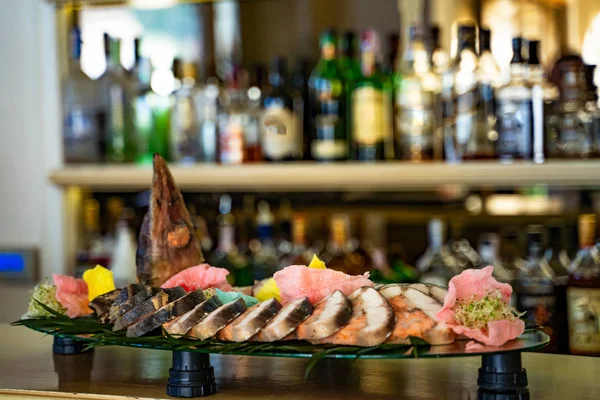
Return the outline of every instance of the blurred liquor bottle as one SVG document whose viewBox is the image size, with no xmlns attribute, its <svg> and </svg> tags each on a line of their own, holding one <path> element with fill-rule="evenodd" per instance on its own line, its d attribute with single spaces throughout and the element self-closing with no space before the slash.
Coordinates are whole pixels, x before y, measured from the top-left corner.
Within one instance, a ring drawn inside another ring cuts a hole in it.
<svg viewBox="0 0 600 400">
<path fill-rule="evenodd" d="M 371 260 L 367 253 L 357 245 L 357 241 L 351 238 L 351 232 L 350 219 L 347 214 L 334 214 L 330 220 L 330 230 L 331 234 L 330 241 L 327 245 L 325 250 L 320 257 L 326 264 L 327 268 L 343 272 L 352 275 L 361 275 L 367 272 L 371 269 Z"/>
<path fill-rule="evenodd" d="M 428 234 L 429 240 L 428 247 L 422 256 L 416 261 L 415 266 L 421 275 L 419 281 L 423 283 L 431 283 L 446 287 L 450 279 L 459 272 L 456 267 L 455 262 L 447 247 L 444 244 L 446 225 L 444 221 L 438 218 L 434 218 L 429 221 L 428 228 Z"/>
<path fill-rule="evenodd" d="M 198 214 L 197 209 L 195 204 L 192 203 L 188 205 L 188 208 L 196 236 L 199 240 L 201 245 L 202 251 L 208 255 L 213 249 L 214 242 L 211 236 L 206 219 L 202 216 Z"/>
<path fill-rule="evenodd" d="M 122 212 L 116 226 L 115 238 L 109 267 L 113 273 L 114 280 L 117 287 L 122 287 L 137 281 L 136 272 L 136 256 L 137 240 L 132 228 L 132 222 L 134 215 L 134 211 L 129 208 L 125 208 Z"/>
<path fill-rule="evenodd" d="M 277 57 L 273 62 L 269 75 L 269 88 L 263 99 L 263 111 L 260 122 L 260 135 L 263 153 L 266 161 L 274 162 L 298 160 L 302 157 L 303 135 L 302 127 L 303 111 L 303 104 L 301 95 L 292 88 L 288 78 L 287 61 L 282 57 Z"/>
<path fill-rule="evenodd" d="M 100 203 L 95 199 L 89 198 L 84 201 L 83 208 L 83 233 L 76 256 L 76 263 L 75 276 L 80 277 L 84 271 L 97 265 L 108 266 L 110 262 L 110 253 L 105 250 L 104 243 L 100 228 Z"/>
<path fill-rule="evenodd" d="M 600 66 L 595 66 L 587 65 L 587 72 L 589 92 L 588 99 L 586 107 L 591 116 L 591 131 L 593 146 L 593 151 L 592 153 L 593 157 L 600 157 Z"/>
<path fill-rule="evenodd" d="M 505 266 L 500 257 L 500 235 L 493 233 L 485 233 L 479 237 L 479 254 L 481 258 L 481 266 L 485 267 L 490 265 L 494 267 L 494 277 L 499 281 L 505 283 L 514 284 L 515 274 Z"/>
<path fill-rule="evenodd" d="M 309 80 L 312 68 L 312 64 L 309 58 L 303 57 L 298 61 L 292 77 L 292 81 L 294 90 L 301 94 L 303 107 L 302 130 L 302 150 L 303 152 L 302 159 L 308 160 L 312 159 L 310 146 L 311 144 L 311 132 L 310 128 L 311 124 L 310 105 L 310 97 Z"/>
<path fill-rule="evenodd" d="M 201 119 L 198 114 L 201 110 L 197 101 L 201 94 L 201 90 L 196 84 L 196 70 L 195 65 L 190 62 L 183 62 L 179 59 L 175 59 L 173 65 L 175 78 L 180 81 L 180 86 L 173 94 L 173 107 L 171 119 L 171 152 L 173 161 L 184 164 L 191 164 L 202 161 L 202 144 L 203 139 L 202 134 Z"/>
<path fill-rule="evenodd" d="M 63 82 L 62 90 L 63 110 L 63 140 L 65 163 L 95 163 L 100 161 L 101 157 L 100 149 L 102 136 L 100 122 L 98 116 L 101 109 L 98 100 L 98 89 L 96 83 L 89 78 L 81 69 L 80 61 L 82 45 L 78 14 L 79 10 L 72 10 L 71 29 L 69 35 L 69 47 L 70 55 L 68 67 L 68 75 Z"/>
<path fill-rule="evenodd" d="M 284 267 L 291 265 L 307 265 L 310 263 L 312 256 L 307 246 L 306 229 L 307 231 L 307 214 L 295 213 L 293 217 L 292 226 L 292 249 L 287 258 L 285 258 L 283 263 Z"/>
<path fill-rule="evenodd" d="M 248 82 L 246 74 L 240 74 L 238 68 L 228 80 L 226 84 L 226 89 L 222 96 L 222 109 L 218 117 L 220 162 L 223 164 L 240 164 L 246 161 L 245 157 L 246 153 L 246 142 L 249 138 L 250 146 L 256 146 L 257 139 L 256 120 L 255 115 L 250 108 L 248 96 Z"/>
<path fill-rule="evenodd" d="M 289 198 L 283 197 L 280 202 L 278 217 L 278 231 L 276 234 L 276 243 L 279 256 L 280 259 L 286 259 L 292 249 L 292 220 L 293 212 Z"/>
<path fill-rule="evenodd" d="M 564 354 L 568 353 L 568 321 L 567 317 L 568 311 L 566 294 L 569 277 L 568 272 L 568 267 L 570 264 L 568 253 L 564 245 L 564 226 L 562 221 L 553 220 L 548 223 L 548 246 L 544 253 L 544 257 L 555 274 L 554 281 L 556 297 L 555 315 L 556 339 L 556 351 Z"/>
<path fill-rule="evenodd" d="M 581 249 L 569 268 L 571 274 L 569 280 L 567 291 L 568 318 L 569 324 L 569 347 L 571 354 L 600 356 L 600 331 L 599 327 L 600 293 L 600 249 L 594 243 L 596 232 L 596 214 L 584 214 L 579 217 L 579 240 Z"/>
<path fill-rule="evenodd" d="M 339 69 L 346 82 L 355 82 L 361 75 L 361 67 L 359 57 L 359 42 L 356 33 L 352 31 L 346 31 L 341 37 L 339 41 L 339 59 L 338 61 Z"/>
<path fill-rule="evenodd" d="M 219 142 L 219 136 L 217 123 L 219 102 L 219 81 L 215 78 L 209 78 L 199 94 L 195 97 L 196 103 L 196 109 L 199 120 L 200 133 L 198 153 L 195 156 L 198 162 L 207 163 L 213 163 L 217 162 L 219 154 L 218 144 Z"/>
<path fill-rule="evenodd" d="M 310 129 L 312 133 L 311 154 L 314 160 L 327 162 L 345 160 L 348 152 L 349 142 L 347 127 L 347 98 L 346 85 L 341 71 L 336 60 L 336 35 L 332 30 L 323 32 L 320 39 L 321 56 L 309 80 L 311 125 Z"/>
<path fill-rule="evenodd" d="M 517 309 L 522 312 L 526 312 L 525 319 L 537 323 L 551 338 L 551 342 L 546 351 L 555 352 L 557 348 L 556 325 L 556 293 L 554 285 L 555 274 L 543 255 L 543 226 L 530 226 L 527 230 L 527 260 L 524 268 L 517 273 L 517 284 L 515 288 L 517 296 Z"/>
<path fill-rule="evenodd" d="M 543 162 L 547 153 L 554 150 L 549 146 L 552 142 L 549 132 L 552 124 L 556 121 L 554 117 L 555 113 L 555 109 L 559 98 L 559 92 L 557 87 L 546 80 L 544 70 L 539 57 L 539 51 L 540 43 L 537 39 L 529 42 L 528 77 L 528 84 L 531 88 L 532 94 L 532 107 L 533 151 L 533 158 L 534 162 L 539 163 Z"/>
<path fill-rule="evenodd" d="M 560 95 L 556 114 L 551 120 L 548 134 L 546 138 L 546 151 L 549 158 L 588 158 L 593 155 L 592 128 L 592 119 L 585 107 L 588 94 L 584 64 L 578 60 L 566 60 L 559 63 L 560 77 Z"/>
<path fill-rule="evenodd" d="M 459 25 L 458 30 L 458 44 L 456 56 L 452 68 L 453 79 L 451 99 L 452 106 L 448 108 L 451 112 L 444 113 L 444 153 L 447 162 L 460 162 L 466 159 L 475 158 L 477 150 L 477 111 L 479 100 L 478 92 L 477 71 L 478 59 L 476 51 L 476 25 Z"/>
<path fill-rule="evenodd" d="M 496 155 L 502 161 L 508 162 L 517 159 L 531 159 L 533 150 L 532 135 L 532 105 L 531 89 L 526 85 L 525 78 L 526 71 L 525 64 L 527 60 L 524 56 L 526 42 L 523 38 L 517 37 L 512 40 L 513 54 L 510 65 L 510 81 L 505 85 L 499 88 L 497 92 L 497 107 L 496 111 L 498 139 L 496 143 Z"/>
<path fill-rule="evenodd" d="M 360 161 L 369 162 L 386 159 L 386 149 L 393 145 L 391 133 L 391 112 L 390 95 L 385 86 L 385 80 L 377 67 L 377 59 L 380 54 L 379 48 L 380 44 L 379 38 L 375 31 L 369 30 L 364 33 L 361 43 L 361 76 L 355 81 L 351 99 L 352 111 L 352 157 Z"/>
<path fill-rule="evenodd" d="M 135 89 L 133 81 L 129 79 L 127 72 L 122 66 L 120 60 L 120 40 L 116 38 L 111 38 L 108 34 L 104 34 L 104 39 L 107 68 L 105 72 L 98 80 L 102 93 L 102 103 L 105 114 L 105 152 L 107 161 L 115 163 L 133 162 L 136 154 L 135 125 L 135 104 L 133 100 L 135 96 Z"/>
<path fill-rule="evenodd" d="M 498 136 L 496 129 L 496 91 L 500 83 L 501 75 L 501 71 L 491 51 L 491 30 L 484 28 L 479 28 L 479 55 L 476 76 L 477 74 L 478 92 L 477 119 L 475 153 L 473 158 L 480 159 L 492 159 L 496 157 L 495 151 L 496 143 Z"/>
<path fill-rule="evenodd" d="M 255 280 L 262 280 L 272 276 L 280 267 L 277 250 L 275 245 L 274 230 L 274 226 L 275 218 L 270 209 L 270 205 L 262 199 L 258 204 L 258 211 L 256 220 L 258 239 L 258 248 L 255 253 L 253 262 L 254 266 L 254 276 Z"/>
<path fill-rule="evenodd" d="M 426 28 L 422 25 L 412 25 L 409 32 L 409 46 L 405 53 L 401 67 L 402 80 L 397 91 L 395 100 L 396 114 L 395 122 L 396 144 L 396 154 L 399 159 L 415 162 L 430 160 L 434 158 L 435 106 L 435 91 L 423 78 L 430 77 L 430 66 L 429 57 L 425 45 Z"/>
<path fill-rule="evenodd" d="M 260 140 L 259 124 L 261 100 L 262 93 L 259 87 L 255 86 L 250 86 L 250 73 L 245 69 L 241 68 L 237 70 L 236 85 L 239 89 L 239 97 L 243 100 L 240 104 L 242 108 L 241 113 L 243 121 L 244 131 L 244 162 L 250 163 L 262 161 L 262 150 Z"/>
</svg>

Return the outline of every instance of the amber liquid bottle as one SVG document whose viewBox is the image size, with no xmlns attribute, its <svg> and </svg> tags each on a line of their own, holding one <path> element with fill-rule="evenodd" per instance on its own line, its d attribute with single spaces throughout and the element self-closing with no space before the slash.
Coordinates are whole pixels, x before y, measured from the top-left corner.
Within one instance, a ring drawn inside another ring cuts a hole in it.
<svg viewBox="0 0 600 400">
<path fill-rule="evenodd" d="M 571 273 L 567 290 L 567 299 L 569 330 L 569 348 L 571 354 L 594 356 L 600 356 L 600 249 L 594 243 L 596 231 L 596 217 L 593 213 L 579 216 L 579 239 L 581 249 L 569 268 Z"/>
</svg>

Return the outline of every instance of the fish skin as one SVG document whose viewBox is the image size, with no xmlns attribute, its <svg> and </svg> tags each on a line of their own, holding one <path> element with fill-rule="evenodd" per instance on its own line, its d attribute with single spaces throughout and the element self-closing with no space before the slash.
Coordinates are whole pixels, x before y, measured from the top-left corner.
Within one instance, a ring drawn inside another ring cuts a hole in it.
<svg viewBox="0 0 600 400">
<path fill-rule="evenodd" d="M 119 331 L 124 329 L 133 324 L 137 321 L 150 314 L 153 313 L 161 308 L 169 302 L 169 295 L 165 292 L 162 291 L 157 294 L 128 312 L 117 318 L 113 327 L 113 331 Z"/>
<path fill-rule="evenodd" d="M 277 299 L 271 298 L 249 308 L 241 315 L 223 329 L 218 332 L 217 337 L 219 340 L 236 342 L 245 342 L 257 333 L 283 308 Z"/>
<path fill-rule="evenodd" d="M 286 304 L 275 317 L 264 326 L 251 340 L 261 342 L 270 342 L 282 340 L 290 334 L 295 331 L 298 326 L 311 315 L 313 311 L 313 307 L 307 297 L 294 300 Z"/>
<path fill-rule="evenodd" d="M 191 310 L 176 319 L 163 324 L 163 329 L 171 335 L 184 335 L 195 325 L 201 321 L 212 312 L 216 310 L 222 303 L 217 296 L 212 296 L 196 306 Z"/>
<path fill-rule="evenodd" d="M 98 316 L 105 314 L 109 311 L 111 305 L 119 295 L 121 291 L 120 289 L 116 289 L 111 291 L 104 294 L 100 295 L 95 298 L 88 304 L 90 308 L 92 308 Z"/>
<path fill-rule="evenodd" d="M 136 254 L 137 277 L 140 282 L 147 285 L 159 286 L 172 276 L 189 267 L 201 264 L 204 260 L 199 239 L 196 237 L 194 227 L 180 191 L 176 185 L 165 161 L 160 155 L 155 154 L 153 160 L 153 174 L 149 210 L 144 218 L 138 241 L 138 248 Z"/>
<path fill-rule="evenodd" d="M 336 290 L 318 303 L 314 307 L 312 315 L 299 325 L 296 331 L 298 340 L 316 340 L 328 337 L 335 333 L 348 323 L 352 315 L 352 303 L 341 291 Z M 325 310 L 329 316 L 326 320 L 323 316 Z"/>
<path fill-rule="evenodd" d="M 242 314 L 247 308 L 246 304 L 242 297 L 232 302 L 224 304 L 211 313 L 188 331 L 187 336 L 194 339 L 204 340 L 214 336 L 223 328 Z"/>
</svg>

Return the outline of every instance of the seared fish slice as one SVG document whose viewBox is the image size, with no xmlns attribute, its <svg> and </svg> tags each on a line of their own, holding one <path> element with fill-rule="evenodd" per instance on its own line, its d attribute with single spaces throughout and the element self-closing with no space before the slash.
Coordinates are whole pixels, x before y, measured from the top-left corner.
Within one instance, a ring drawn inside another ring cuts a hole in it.
<svg viewBox="0 0 600 400">
<path fill-rule="evenodd" d="M 393 311 L 385 298 L 376 290 L 370 287 L 363 287 L 356 290 L 347 297 L 352 302 L 353 312 L 349 322 L 342 329 L 330 336 L 319 340 L 310 340 L 311 343 L 318 344 L 331 344 L 348 345 L 368 347 L 376 346 L 384 342 L 390 335 L 394 327 L 395 319 Z"/>
<path fill-rule="evenodd" d="M 299 325 L 296 332 L 299 340 L 315 340 L 324 338 L 333 334 L 347 324 L 352 314 L 352 305 L 349 299 L 340 291 L 336 291 L 315 305 L 312 315 Z"/>
<path fill-rule="evenodd" d="M 197 324 L 188 332 L 187 336 L 201 340 L 207 339 L 215 335 L 232 321 L 243 313 L 247 308 L 246 304 L 242 298 L 222 305 Z"/>
<path fill-rule="evenodd" d="M 158 328 L 164 323 L 184 314 L 205 300 L 202 290 L 195 290 L 176 300 L 167 304 L 155 312 L 148 315 L 139 320 L 127 328 L 126 337 L 139 337 Z"/>
<path fill-rule="evenodd" d="M 286 304 L 273 319 L 256 334 L 252 339 L 261 342 L 269 342 L 281 340 L 283 339 L 291 333 L 307 318 L 312 314 L 313 307 L 307 297 L 294 300 Z"/>
<path fill-rule="evenodd" d="M 220 340 L 227 341 L 242 342 L 246 341 L 252 337 L 272 319 L 283 308 L 277 299 L 272 298 L 255 305 L 248 309 L 241 315 L 223 329 L 218 332 L 217 337 Z"/>
<path fill-rule="evenodd" d="M 155 295 L 146 301 L 116 319 L 113 331 L 118 331 L 124 329 L 144 317 L 158 310 L 167 304 L 184 296 L 186 293 L 184 289 L 179 287 L 161 290 Z"/>
<path fill-rule="evenodd" d="M 149 210 L 144 218 L 138 241 L 138 247 L 136 255 L 137 274 L 140 282 L 148 285 L 159 286 L 172 276 L 189 267 L 201 264 L 204 260 L 199 240 L 196 235 L 189 213 L 164 159 L 156 153 L 153 159 L 153 177 Z"/>
<path fill-rule="evenodd" d="M 385 343 L 406 344 L 410 342 L 410 336 L 418 337 L 433 345 L 446 344 L 454 342 L 455 336 L 451 329 L 447 327 L 444 323 L 437 322 L 436 314 L 442 308 L 442 304 L 431 294 L 425 294 L 422 287 L 410 285 L 389 285 L 379 291 L 388 301 L 392 308 L 396 317 L 396 323 L 392 333 Z M 431 293 L 434 289 L 438 297 L 441 295 L 441 288 L 431 285 L 427 285 L 427 291 Z"/>
<path fill-rule="evenodd" d="M 222 305 L 222 303 L 217 296 L 212 296 L 196 306 L 191 310 L 172 321 L 163 324 L 163 329 L 168 333 L 172 335 L 184 335 L 195 325 L 201 321 L 212 312 Z"/>
<path fill-rule="evenodd" d="M 161 290 L 154 288 L 147 288 L 131 297 L 119 304 L 115 301 L 111 307 L 109 311 L 109 320 L 114 323 L 116 319 L 138 306 L 149 299 L 153 296 L 157 294 Z"/>
<path fill-rule="evenodd" d="M 100 316 L 108 312 L 112 304 L 118 296 L 121 291 L 120 289 L 116 289 L 96 297 L 89 303 L 89 307 L 95 311 L 98 316 Z"/>
</svg>

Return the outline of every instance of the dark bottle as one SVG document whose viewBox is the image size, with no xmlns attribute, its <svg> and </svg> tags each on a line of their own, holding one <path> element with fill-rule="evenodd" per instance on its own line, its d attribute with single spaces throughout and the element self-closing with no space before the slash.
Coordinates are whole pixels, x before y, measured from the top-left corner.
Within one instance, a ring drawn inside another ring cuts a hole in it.
<svg viewBox="0 0 600 400">
<path fill-rule="evenodd" d="M 307 216 L 304 214 L 295 213 L 293 217 L 292 228 L 292 250 L 284 260 L 284 267 L 291 265 L 307 265 L 310 263 L 312 255 L 307 247 L 306 232 Z"/>
<path fill-rule="evenodd" d="M 444 112 L 444 152 L 447 162 L 458 162 L 470 158 L 475 158 L 477 150 L 477 119 L 478 97 L 477 72 L 478 60 L 476 50 L 476 27 L 472 25 L 460 25 L 458 29 L 458 42 L 457 55 L 452 67 L 454 73 L 451 99 L 452 105 L 451 112 Z"/>
<path fill-rule="evenodd" d="M 313 159 L 326 162 L 346 160 L 348 151 L 349 139 L 347 130 L 346 85 L 341 71 L 336 60 L 336 34 L 332 31 L 326 31 L 321 36 L 320 42 L 321 50 L 321 57 L 309 79 L 311 126 L 312 137 L 311 146 L 311 154 Z"/>
<path fill-rule="evenodd" d="M 534 322 L 538 325 L 543 327 L 543 331 L 551 337 L 551 342 L 547 349 L 548 351 L 556 351 L 556 326 L 554 325 L 556 301 L 556 295 L 554 285 L 555 274 L 543 256 L 543 233 L 541 227 L 531 226 L 528 230 L 527 260 L 523 270 L 519 270 L 517 277 L 517 284 L 515 288 L 517 296 L 517 309 L 522 312 L 526 312 L 524 319 L 530 321 Z"/>
<path fill-rule="evenodd" d="M 303 160 L 311 160 L 310 144 L 311 142 L 310 129 L 310 114 L 309 110 L 310 104 L 309 79 L 311 73 L 312 65 L 311 61 L 307 58 L 303 58 L 298 62 L 292 77 L 293 87 L 297 92 L 301 94 L 304 113 L 303 114 L 302 127 L 303 145 L 302 149 L 303 153 Z"/>
<path fill-rule="evenodd" d="M 400 35 L 395 33 L 388 35 L 388 56 L 386 65 L 384 71 L 388 76 L 392 77 L 397 69 L 396 66 L 398 63 L 398 56 L 400 53 Z"/>
<path fill-rule="evenodd" d="M 339 50 L 340 54 L 339 61 L 339 68 L 345 80 L 352 82 L 359 78 L 361 74 L 361 70 L 359 58 L 359 42 L 356 33 L 347 30 L 341 37 L 339 43 Z"/>
<path fill-rule="evenodd" d="M 377 67 L 377 62 L 379 42 L 376 32 L 371 30 L 364 33 L 361 45 L 361 75 L 355 82 L 351 97 L 352 117 L 353 154 L 358 161 L 371 162 L 386 159 L 386 143 L 390 143 L 392 122 L 390 113 L 391 109 L 385 89 L 385 81 Z"/>
<path fill-rule="evenodd" d="M 273 62 L 269 75 L 269 89 L 265 95 L 263 102 L 263 114 L 259 125 L 260 127 L 263 153 L 265 160 L 273 162 L 298 160 L 302 155 L 302 117 L 303 109 L 301 96 L 294 91 L 287 82 L 287 61 L 282 57 L 277 57 Z"/>
<path fill-rule="evenodd" d="M 569 347 L 571 354 L 600 356 L 600 331 L 599 327 L 600 317 L 600 251 L 598 244 L 594 245 L 594 239 L 596 235 L 596 218 L 594 214 L 579 216 L 579 240 L 581 249 L 569 268 L 571 273 L 567 290 L 567 298 L 569 329 Z"/>
<path fill-rule="evenodd" d="M 496 155 L 502 161 L 511 161 L 517 159 L 531 159 L 533 150 L 532 135 L 532 101 L 531 90 L 525 83 L 525 60 L 523 56 L 524 38 L 514 38 L 512 42 L 513 50 L 513 55 L 510 66 L 510 80 L 508 84 L 500 88 L 497 92 L 497 107 L 496 111 L 498 139 L 496 143 Z"/>
<path fill-rule="evenodd" d="M 554 282 L 555 286 L 556 300 L 554 319 L 556 329 L 555 333 L 556 341 L 556 345 L 555 350 L 560 353 L 568 353 L 568 335 L 567 312 L 567 303 L 566 294 L 568 279 L 568 267 L 570 263 L 567 251 L 564 247 L 563 234 L 563 225 L 558 221 L 551 221 L 548 227 L 548 246 L 544 253 L 544 257 L 555 274 Z"/>
<path fill-rule="evenodd" d="M 477 69 L 478 91 L 477 123 L 476 132 L 476 148 L 474 157 L 477 159 L 492 159 L 496 157 L 495 151 L 496 143 L 498 136 L 496 129 L 496 115 L 495 104 L 496 90 L 500 80 L 501 71 L 491 51 L 491 30 L 484 28 L 479 28 L 479 56 Z"/>
</svg>

